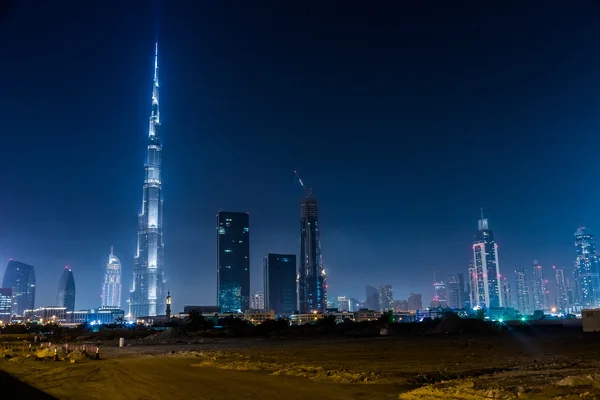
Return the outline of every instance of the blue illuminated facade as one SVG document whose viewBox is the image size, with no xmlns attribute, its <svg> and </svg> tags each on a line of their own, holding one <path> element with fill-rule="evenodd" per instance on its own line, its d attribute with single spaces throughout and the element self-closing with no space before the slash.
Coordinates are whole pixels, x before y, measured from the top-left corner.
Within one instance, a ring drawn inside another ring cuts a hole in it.
<svg viewBox="0 0 600 400">
<path fill-rule="evenodd" d="M 301 241 L 300 264 L 298 276 L 298 296 L 299 308 L 301 313 L 308 313 L 317 312 L 322 313 L 326 312 L 327 304 L 327 295 L 326 276 L 322 260 L 320 237 L 320 231 L 317 201 L 309 194 L 303 201 L 301 205 Z"/>
<path fill-rule="evenodd" d="M 31 310 L 35 309 L 35 300 L 36 284 L 35 271 L 34 267 L 14 260 L 10 260 L 5 271 L 2 287 L 12 289 L 12 315 L 24 316 L 26 310 Z"/>
<path fill-rule="evenodd" d="M 599 268 L 594 235 L 586 227 L 581 227 L 574 233 L 574 239 L 577 256 L 574 267 L 574 273 L 579 304 L 585 308 L 594 308 L 600 306 L 600 287 Z"/>
<path fill-rule="evenodd" d="M 223 313 L 234 312 L 243 312 L 249 309 L 250 281 L 249 260 L 250 256 L 249 235 L 249 214 L 237 212 L 218 212 L 217 217 L 217 300 Z"/>
</svg>

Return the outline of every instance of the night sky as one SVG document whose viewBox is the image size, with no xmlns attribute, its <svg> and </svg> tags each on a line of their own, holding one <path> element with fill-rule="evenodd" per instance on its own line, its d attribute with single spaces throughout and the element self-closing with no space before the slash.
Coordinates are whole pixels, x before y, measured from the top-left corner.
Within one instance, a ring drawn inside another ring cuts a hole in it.
<svg viewBox="0 0 600 400">
<path fill-rule="evenodd" d="M 143 169 L 150 112 L 154 41 L 158 36 L 163 154 L 165 269 L 176 312 L 186 304 L 216 304 L 216 211 L 249 211 L 250 225 L 252 292 L 262 289 L 262 258 L 269 252 L 299 253 L 299 205 L 304 193 L 292 175 L 295 168 L 320 202 L 323 256 L 331 298 L 341 295 L 364 298 L 364 284 L 392 284 L 395 299 L 406 298 L 410 291 L 423 292 L 425 306 L 432 295 L 432 271 L 466 273 L 481 206 L 497 238 L 501 273 L 513 279 L 513 270 L 540 260 L 550 281 L 553 263 L 570 269 L 575 256 L 572 233 L 583 224 L 600 234 L 600 159 L 600 3 L 596 1 L 500 2 L 397 1 L 369 7 L 370 2 L 215 2 L 188 0 L 156 2 L 132 1 L 16 1 L 0 9 L 0 128 L 3 152 L 0 161 L 0 259 L 13 258 L 36 266 L 38 284 L 36 306 L 55 305 L 59 279 L 65 264 L 73 269 L 77 287 L 77 309 L 99 306 L 103 274 L 111 244 L 124 267 L 123 299 L 128 299 L 136 241 L 137 215 L 141 208 Z"/>
</svg>

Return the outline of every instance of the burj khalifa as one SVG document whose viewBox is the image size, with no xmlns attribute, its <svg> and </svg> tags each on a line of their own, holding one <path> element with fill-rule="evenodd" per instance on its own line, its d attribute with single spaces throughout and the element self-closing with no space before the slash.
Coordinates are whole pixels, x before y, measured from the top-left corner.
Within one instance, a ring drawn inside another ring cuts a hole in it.
<svg viewBox="0 0 600 400">
<path fill-rule="evenodd" d="M 143 188 L 143 199 L 141 213 L 138 217 L 137 251 L 134 259 L 133 282 L 129 303 L 129 312 L 132 318 L 147 316 L 154 316 L 163 314 L 165 309 L 163 255 L 164 250 L 162 226 L 162 216 L 163 204 L 161 190 L 161 160 L 162 148 L 160 142 L 159 87 L 158 74 L 158 44 L 156 44 L 154 64 L 154 76 L 152 94 L 152 109 L 149 124 L 147 159 L 144 167 L 145 173 Z"/>
</svg>

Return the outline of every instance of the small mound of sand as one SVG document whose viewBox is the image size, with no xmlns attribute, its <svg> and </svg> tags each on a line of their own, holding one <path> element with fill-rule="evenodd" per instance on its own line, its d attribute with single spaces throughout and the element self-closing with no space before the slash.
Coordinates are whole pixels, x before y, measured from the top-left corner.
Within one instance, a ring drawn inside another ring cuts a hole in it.
<svg viewBox="0 0 600 400">
<path fill-rule="evenodd" d="M 502 400 L 515 398 L 514 394 L 498 389 L 479 390 L 475 389 L 473 381 L 458 381 L 449 386 L 445 386 L 432 385 L 424 387 L 404 393 L 400 394 L 398 400 L 444 400 L 448 399 L 469 400 L 500 399 Z"/>
</svg>

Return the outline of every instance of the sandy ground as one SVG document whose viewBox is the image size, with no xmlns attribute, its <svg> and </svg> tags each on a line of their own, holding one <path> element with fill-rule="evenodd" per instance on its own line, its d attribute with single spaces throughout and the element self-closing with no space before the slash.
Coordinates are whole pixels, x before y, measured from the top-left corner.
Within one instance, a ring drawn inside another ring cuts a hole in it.
<svg viewBox="0 0 600 400">
<path fill-rule="evenodd" d="M 364 339 L 272 340 L 208 340 L 203 344 L 134 345 L 123 348 L 101 346 L 101 360 L 95 360 L 76 356 L 73 361 L 35 361 L 33 356 L 0 360 L 0 369 L 14 377 L 59 399 L 268 399 L 306 399 L 316 395 L 318 399 L 459 399 L 475 400 L 493 398 L 565 399 L 600 398 L 600 335 L 564 334 L 532 337 L 513 333 L 513 335 L 476 337 L 452 336 L 388 337 Z"/>
</svg>

